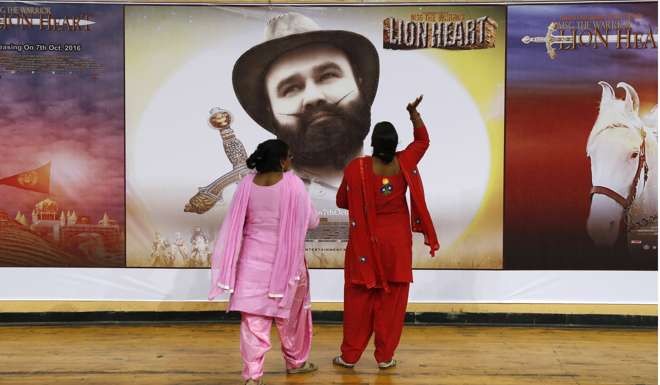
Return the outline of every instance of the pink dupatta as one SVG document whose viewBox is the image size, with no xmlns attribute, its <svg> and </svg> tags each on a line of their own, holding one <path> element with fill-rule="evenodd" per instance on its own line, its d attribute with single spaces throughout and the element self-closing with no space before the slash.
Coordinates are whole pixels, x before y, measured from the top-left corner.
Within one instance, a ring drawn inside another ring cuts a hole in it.
<svg viewBox="0 0 660 385">
<path fill-rule="evenodd" d="M 318 216 L 309 196 L 301 179 L 291 172 L 285 172 L 280 183 L 284 183 L 280 205 L 280 215 L 279 240 L 275 262 L 270 276 L 269 297 L 274 298 L 281 298 L 279 306 L 285 308 L 290 307 L 295 291 L 295 277 L 304 262 L 304 244 L 307 230 L 318 225 Z M 236 270 L 242 243 L 243 231 L 249 198 L 255 174 L 248 174 L 242 179 L 229 207 L 228 211 L 219 231 L 211 261 L 211 289 L 209 295 L 209 300 L 213 299 L 223 292 L 232 293 L 235 287 L 236 279 Z"/>
</svg>

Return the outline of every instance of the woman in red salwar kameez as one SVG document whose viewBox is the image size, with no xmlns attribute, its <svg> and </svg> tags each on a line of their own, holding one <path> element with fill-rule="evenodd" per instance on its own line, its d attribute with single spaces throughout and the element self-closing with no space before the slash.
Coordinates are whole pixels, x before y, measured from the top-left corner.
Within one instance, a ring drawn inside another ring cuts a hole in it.
<svg viewBox="0 0 660 385">
<path fill-rule="evenodd" d="M 407 106 L 414 129 L 414 141 L 402 151 L 396 152 L 398 136 L 393 125 L 388 122 L 381 122 L 375 125 L 372 135 L 373 156 L 354 159 L 344 170 L 344 177 L 337 194 L 337 207 L 348 209 L 350 226 L 349 239 L 345 256 L 345 269 L 343 339 L 340 355 L 332 361 L 336 365 L 351 368 L 360 358 L 372 334 L 375 333 L 375 356 L 379 369 L 393 368 L 397 362 L 392 358 L 401 336 L 408 298 L 409 285 L 412 281 L 412 231 L 422 233 L 432 255 L 439 249 L 439 243 L 426 205 L 422 183 L 417 166 L 429 146 L 429 135 L 417 109 L 421 96 Z M 405 194 L 409 188 L 411 197 L 409 209 Z"/>
</svg>

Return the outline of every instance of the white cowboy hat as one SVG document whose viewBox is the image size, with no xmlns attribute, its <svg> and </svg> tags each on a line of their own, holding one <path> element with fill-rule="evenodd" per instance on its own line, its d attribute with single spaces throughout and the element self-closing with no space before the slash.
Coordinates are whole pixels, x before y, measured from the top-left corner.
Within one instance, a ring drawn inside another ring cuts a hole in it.
<svg viewBox="0 0 660 385">
<path fill-rule="evenodd" d="M 268 109 L 268 98 L 265 93 L 264 80 L 265 72 L 273 61 L 288 51 L 310 44 L 320 43 L 333 45 L 342 50 L 347 54 L 354 70 L 354 74 L 366 103 L 371 106 L 377 90 L 379 75 L 379 58 L 375 47 L 366 37 L 353 32 L 341 30 L 321 30 L 317 23 L 305 16 L 297 13 L 286 13 L 269 20 L 266 27 L 264 42 L 249 49 L 235 63 L 232 76 L 234 91 L 239 101 L 248 114 L 261 126 L 273 133 L 272 117 Z"/>
</svg>

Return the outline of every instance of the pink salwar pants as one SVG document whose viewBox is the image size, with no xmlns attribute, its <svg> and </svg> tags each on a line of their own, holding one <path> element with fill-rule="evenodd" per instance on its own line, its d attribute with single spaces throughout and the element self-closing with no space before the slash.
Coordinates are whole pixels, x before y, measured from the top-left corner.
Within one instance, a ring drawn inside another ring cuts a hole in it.
<svg viewBox="0 0 660 385">
<path fill-rule="evenodd" d="M 288 319 L 267 317 L 241 312 L 242 317 L 240 329 L 240 351 L 244 363 L 242 373 L 244 380 L 262 378 L 265 354 L 271 348 L 270 333 L 273 319 L 278 330 L 283 357 L 287 369 L 293 369 L 302 366 L 308 358 L 311 350 L 312 332 L 312 319 L 311 310 L 305 306 L 305 298 L 308 288 L 307 282 L 301 282 L 292 305 L 290 317 Z"/>
</svg>

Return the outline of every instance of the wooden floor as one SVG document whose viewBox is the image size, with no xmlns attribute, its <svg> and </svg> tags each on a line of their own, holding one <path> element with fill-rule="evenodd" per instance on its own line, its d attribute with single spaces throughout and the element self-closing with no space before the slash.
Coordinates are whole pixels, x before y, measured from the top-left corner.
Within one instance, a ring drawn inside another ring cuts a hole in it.
<svg viewBox="0 0 660 385">
<path fill-rule="evenodd" d="M 310 375 L 285 376 L 277 342 L 266 358 L 266 384 L 372 384 L 385 385 L 462 384 L 515 385 L 520 384 L 549 385 L 553 384 L 594 385 L 622 384 L 639 385 L 657 385 L 657 334 L 655 330 L 514 328 L 492 327 L 406 326 L 397 356 L 400 367 L 384 372 L 376 370 L 372 349 L 368 349 L 355 370 L 332 368 L 331 359 L 338 351 L 342 327 L 333 325 L 316 325 L 312 358 L 320 367 L 319 371 Z M 166 384 L 242 384 L 240 377 L 241 364 L 238 349 L 238 324 L 196 324 L 60 326 L 0 326 L 0 384 L 74 385 L 79 384 L 137 385 Z"/>
</svg>

